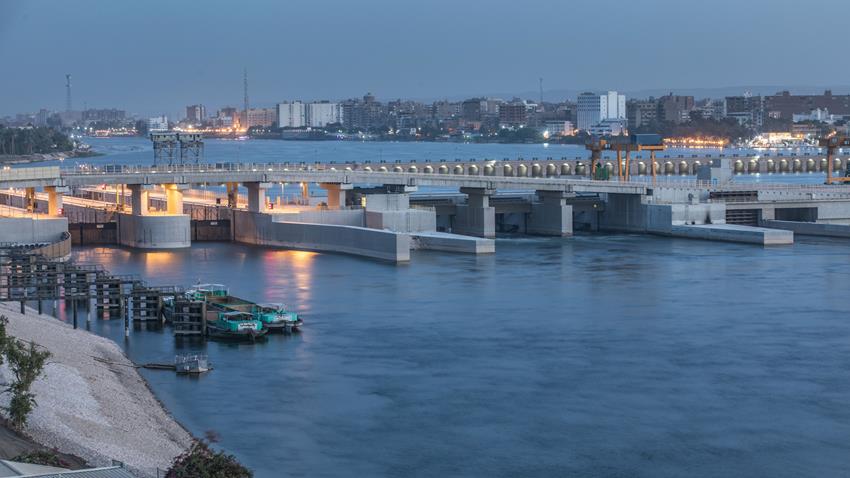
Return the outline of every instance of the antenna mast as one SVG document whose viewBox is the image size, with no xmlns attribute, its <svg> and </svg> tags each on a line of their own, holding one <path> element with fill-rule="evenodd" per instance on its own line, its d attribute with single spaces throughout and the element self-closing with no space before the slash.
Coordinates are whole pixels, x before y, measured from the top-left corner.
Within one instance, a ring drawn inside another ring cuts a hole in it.
<svg viewBox="0 0 850 478">
<path fill-rule="evenodd" d="M 245 124 L 245 128 L 249 128 L 248 113 L 249 107 L 248 84 L 248 79 L 247 68 L 245 68 L 243 74 L 243 92 L 244 96 L 243 101 L 244 112 Z"/>
<path fill-rule="evenodd" d="M 543 79 L 541 76 L 539 79 L 539 102 L 541 107 L 542 107 L 543 101 Z"/>
<path fill-rule="evenodd" d="M 71 74 L 65 74 L 66 82 L 66 111 L 69 112 L 72 110 L 72 106 L 71 83 Z"/>
</svg>

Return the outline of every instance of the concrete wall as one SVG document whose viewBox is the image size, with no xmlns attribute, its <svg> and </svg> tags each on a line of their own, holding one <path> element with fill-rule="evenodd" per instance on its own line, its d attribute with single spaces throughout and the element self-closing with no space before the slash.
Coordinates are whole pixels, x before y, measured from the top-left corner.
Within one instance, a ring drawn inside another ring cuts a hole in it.
<svg viewBox="0 0 850 478">
<path fill-rule="evenodd" d="M 607 202 L 604 210 L 599 217 L 599 230 L 626 232 L 642 232 L 646 231 L 646 214 L 645 207 L 641 202 L 641 196 L 628 194 L 607 194 Z"/>
<path fill-rule="evenodd" d="M 600 228 L 633 232 L 646 232 L 664 234 L 669 234 L 672 227 L 682 225 L 725 224 L 726 207 L 724 203 L 670 204 L 639 204 L 627 197 L 616 197 L 614 202 L 609 202 L 601 215 Z"/>
<path fill-rule="evenodd" d="M 573 232 L 573 214 L 572 207 L 555 201 L 544 202 L 532 203 L 532 211 L 528 216 L 528 221 L 526 229 L 527 233 L 531 234 L 553 236 L 571 236 Z"/>
<path fill-rule="evenodd" d="M 437 224 L 436 219 L 436 215 L 433 210 L 413 209 L 399 211 L 373 211 L 367 210 L 365 213 L 366 227 L 374 229 L 381 229 L 396 232 L 408 233 L 415 232 L 431 232 L 436 231 Z"/>
<path fill-rule="evenodd" d="M 343 253 L 396 262 L 405 262 L 410 260 L 410 236 L 391 232 L 352 226 L 273 221 L 271 215 L 246 211 L 234 211 L 233 219 L 236 242 L 290 248 Z"/>
<path fill-rule="evenodd" d="M 139 216 L 121 213 L 118 217 L 118 242 L 123 245 L 145 249 L 165 249 L 190 247 L 191 239 L 190 216 L 186 215 L 155 215 Z"/>
<path fill-rule="evenodd" d="M 295 213 L 286 213 L 274 212 L 270 214 L 275 222 L 298 222 L 322 224 L 337 225 L 343 225 L 359 227 L 364 227 L 365 223 L 365 215 L 363 209 L 344 209 L 340 210 L 308 210 Z"/>
<path fill-rule="evenodd" d="M 398 211 L 410 209 L 409 202 L 409 194 L 396 193 L 392 194 L 370 194 L 366 196 L 366 202 L 365 207 L 367 211 Z"/>
<path fill-rule="evenodd" d="M 62 238 L 63 234 L 68 232 L 68 222 L 67 218 L 61 217 L 42 217 L 40 216 L 36 219 L 25 217 L 15 218 L 0 217 L 0 243 L 52 243 L 58 241 Z"/>
<path fill-rule="evenodd" d="M 454 218 L 452 232 L 454 233 L 482 237 L 492 237 L 495 232 L 495 208 L 491 206 L 490 207 L 478 208 L 467 205 L 458 205 L 456 208 L 456 214 Z"/>
</svg>

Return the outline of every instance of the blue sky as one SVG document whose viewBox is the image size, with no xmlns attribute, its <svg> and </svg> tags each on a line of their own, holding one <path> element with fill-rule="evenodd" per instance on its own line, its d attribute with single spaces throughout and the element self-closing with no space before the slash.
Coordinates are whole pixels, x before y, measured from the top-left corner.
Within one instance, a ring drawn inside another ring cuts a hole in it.
<svg viewBox="0 0 850 478">
<path fill-rule="evenodd" d="M 850 6 L 847 0 L 725 0 L 493 1 L 319 0 L 188 1 L 0 0 L 0 114 L 64 106 L 64 73 L 72 73 L 75 108 L 116 106 L 138 113 L 175 113 L 187 104 L 202 102 L 212 109 L 225 104 L 242 104 L 242 67 L 249 68 L 251 104 L 264 105 L 286 99 L 332 99 L 359 96 L 370 90 L 381 99 L 404 97 L 425 99 L 479 94 L 533 92 L 541 76 L 546 90 L 617 89 L 625 91 L 743 85 L 823 85 L 850 84 L 850 62 L 838 62 L 847 43 L 845 35 Z"/>
</svg>

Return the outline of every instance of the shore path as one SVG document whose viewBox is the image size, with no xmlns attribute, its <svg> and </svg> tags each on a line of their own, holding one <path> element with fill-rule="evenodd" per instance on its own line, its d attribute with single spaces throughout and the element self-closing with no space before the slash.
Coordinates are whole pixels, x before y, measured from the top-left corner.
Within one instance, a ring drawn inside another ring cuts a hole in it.
<svg viewBox="0 0 850 478">
<path fill-rule="evenodd" d="M 192 439 L 189 433 L 171 417 L 155 397 L 130 361 L 113 341 L 82 330 L 77 330 L 58 320 L 29 309 L 25 316 L 20 314 L 18 305 L 0 302 L 0 314 L 9 318 L 8 333 L 21 340 L 34 342 L 50 351 L 52 355 L 42 377 L 32 387 L 38 405 L 31 414 L 25 431 L 38 443 L 82 458 L 93 466 L 111 465 L 113 459 L 123 462 L 133 471 L 143 476 L 156 476 L 156 467 L 166 471 L 174 458 L 190 446 Z M 0 380 L 7 383 L 10 374 L 5 364 L 0 371 Z M 7 393 L 0 403 L 8 403 Z"/>
</svg>

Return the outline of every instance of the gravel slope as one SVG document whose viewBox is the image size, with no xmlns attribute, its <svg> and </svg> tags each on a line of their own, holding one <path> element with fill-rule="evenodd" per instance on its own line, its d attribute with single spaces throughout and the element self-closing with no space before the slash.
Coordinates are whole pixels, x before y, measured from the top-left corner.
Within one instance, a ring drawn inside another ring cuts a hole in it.
<svg viewBox="0 0 850 478">
<path fill-rule="evenodd" d="M 20 339 L 34 342 L 48 349 L 53 354 L 43 376 L 32 386 L 38 405 L 30 417 L 26 432 L 39 443 L 82 458 L 94 466 L 110 465 L 112 459 L 121 461 L 143 476 L 156 476 L 155 468 L 167 469 L 174 458 L 188 448 L 193 438 L 164 409 L 118 346 L 112 341 L 81 330 L 77 330 L 53 318 L 30 311 L 23 317 L 19 312 L 19 306 L 0 303 L 0 313 L 9 318 L 8 333 Z M 0 380 L 5 382 L 9 374 L 5 364 L 0 370 Z M 97 361 L 94 357 L 111 362 L 107 364 Z"/>
</svg>

